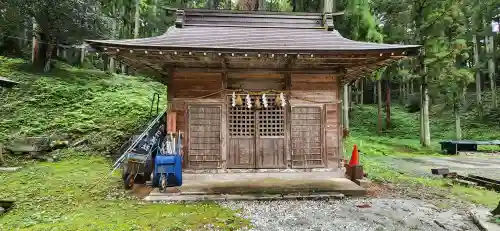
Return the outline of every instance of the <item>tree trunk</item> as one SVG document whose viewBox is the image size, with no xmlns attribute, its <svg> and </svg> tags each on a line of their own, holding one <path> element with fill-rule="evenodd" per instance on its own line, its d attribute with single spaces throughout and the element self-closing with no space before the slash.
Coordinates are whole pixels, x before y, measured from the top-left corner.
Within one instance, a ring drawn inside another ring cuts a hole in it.
<svg viewBox="0 0 500 231">
<path fill-rule="evenodd" d="M 494 52 L 494 41 L 493 36 L 487 36 L 486 44 L 487 50 L 489 56 L 488 61 L 488 71 L 489 75 L 490 83 L 492 98 L 492 107 L 495 108 L 497 107 L 496 83 L 495 80 L 495 65 L 493 57 Z"/>
<path fill-rule="evenodd" d="M 116 73 L 115 59 L 112 57 L 110 57 L 109 60 L 109 72 L 112 73 Z"/>
<path fill-rule="evenodd" d="M 409 93 L 413 95 L 414 93 L 414 88 L 413 81 L 415 80 L 411 79 L 410 80 L 409 86 L 410 90 Z"/>
<path fill-rule="evenodd" d="M 354 84 L 355 87 L 355 91 L 353 92 L 354 96 L 354 102 L 357 104 L 359 104 L 359 96 L 358 92 L 359 94 L 358 88 L 359 90 L 359 82 L 357 79 Z"/>
<path fill-rule="evenodd" d="M 53 42 L 49 40 L 47 47 L 46 55 L 45 56 L 44 67 L 43 71 L 46 73 L 51 71 L 51 60 L 52 56 L 56 51 L 57 43 L 55 46 L 51 43 Z"/>
<path fill-rule="evenodd" d="M 37 33 L 37 23 L 35 18 L 32 18 L 32 55 L 32 63 L 35 64 L 37 63 L 38 50 Z"/>
<path fill-rule="evenodd" d="M 455 103 L 454 108 L 455 121 L 456 129 L 456 138 L 457 140 L 461 140 L 462 138 L 461 119 L 460 118 L 460 108 L 458 103 Z"/>
<path fill-rule="evenodd" d="M 80 51 L 80 65 L 83 65 L 85 58 L 86 52 L 85 54 L 86 50 L 86 45 L 87 44 L 83 43 Z"/>
<path fill-rule="evenodd" d="M 364 103 L 364 85 L 365 79 L 363 79 L 365 78 L 361 79 L 360 86 L 360 105 L 363 105 Z"/>
<path fill-rule="evenodd" d="M 373 103 L 376 104 L 378 103 L 377 98 L 377 80 L 373 80 Z"/>
<path fill-rule="evenodd" d="M 135 7 L 134 24 L 134 38 L 138 38 L 139 37 L 140 21 L 140 0 L 136 0 L 135 3 Z"/>
<path fill-rule="evenodd" d="M 386 129 L 389 129 L 391 126 L 391 109 L 390 111 L 391 103 L 391 95 L 390 82 L 389 77 L 387 81 L 386 88 Z"/>
<path fill-rule="evenodd" d="M 478 114 L 479 118 L 483 118 L 483 108 L 482 101 L 481 78 L 479 68 L 479 54 L 478 39 L 476 35 L 473 35 L 473 40 L 474 60 L 474 65 L 476 69 L 475 78 L 476 76 L 476 97 Z"/>
<path fill-rule="evenodd" d="M 399 101 L 400 105 L 404 105 L 404 90 L 405 86 L 404 88 L 405 83 L 404 82 L 400 82 L 399 87 Z"/>
<path fill-rule="evenodd" d="M 381 133 L 382 133 L 382 96 L 382 86 L 381 81 L 383 80 L 377 80 L 377 96 L 378 114 L 378 118 L 377 125 L 379 135 Z"/>
<path fill-rule="evenodd" d="M 334 5 L 334 1 L 336 0 L 324 0 L 323 11 L 325 13 L 329 13 L 333 11 Z M 297 1 L 298 0 L 292 0 L 296 3 L 294 4 L 295 6 Z M 294 6 L 294 12 L 296 9 L 296 7 Z"/>
<path fill-rule="evenodd" d="M 103 64 L 102 69 L 103 71 L 107 71 L 109 67 L 109 59 L 108 55 L 103 54 L 102 56 Z"/>
<path fill-rule="evenodd" d="M 259 4 L 258 9 L 260 11 L 265 11 L 266 9 L 266 4 L 265 6 L 266 0 L 259 0 L 258 3 Z"/>
<path fill-rule="evenodd" d="M 421 108 L 422 116 L 421 118 L 422 122 L 423 137 L 423 141 L 422 145 L 425 147 L 429 147 L 431 142 L 430 137 L 430 131 L 429 110 L 429 99 L 427 81 L 427 77 L 426 70 L 423 74 L 422 79 L 422 96 L 421 94 L 422 102 Z"/>
<path fill-rule="evenodd" d="M 349 131 L 349 88 L 348 84 L 344 84 L 343 91 L 343 127 L 346 135 Z"/>
<path fill-rule="evenodd" d="M 126 75 L 127 75 L 127 69 L 125 64 L 123 63 L 121 63 L 121 74 Z"/>
</svg>

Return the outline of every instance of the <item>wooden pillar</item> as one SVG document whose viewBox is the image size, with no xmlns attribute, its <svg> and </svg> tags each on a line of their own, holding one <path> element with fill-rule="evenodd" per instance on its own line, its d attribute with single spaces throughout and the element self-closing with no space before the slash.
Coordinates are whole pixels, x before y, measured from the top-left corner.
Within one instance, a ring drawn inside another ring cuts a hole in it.
<svg viewBox="0 0 500 231">
<path fill-rule="evenodd" d="M 221 73 L 221 83 L 222 81 L 221 90 L 222 90 L 221 95 L 223 102 L 224 102 L 221 109 L 221 169 L 225 170 L 227 168 L 228 150 L 228 143 L 229 139 L 228 134 L 228 128 L 227 124 L 228 124 L 227 118 L 228 112 L 228 108 L 230 103 L 228 99 L 228 97 L 226 97 L 226 91 L 227 87 L 228 77 L 227 69 L 224 69 Z"/>
<path fill-rule="evenodd" d="M 286 164 L 287 168 L 292 168 L 292 149 L 291 144 L 292 146 L 291 135 L 291 107 L 290 103 L 291 93 L 291 73 L 286 73 L 284 77 L 285 77 L 285 81 L 286 99 L 288 100 L 287 105 L 285 108 L 285 142 L 284 140 L 285 148 L 284 146 Z"/>
<path fill-rule="evenodd" d="M 347 83 L 345 83 L 343 87 L 343 101 L 342 99 L 343 105 L 343 114 L 342 116 L 343 120 L 343 124 L 344 136 L 347 136 L 349 131 L 349 84 Z"/>
<path fill-rule="evenodd" d="M 345 149 L 343 143 L 343 124 L 342 120 L 338 119 L 338 121 L 337 125 L 339 129 L 338 132 L 338 143 L 339 159 L 339 163 L 338 167 L 340 168 L 344 166 L 343 165 L 342 161 L 345 151 Z M 339 100 L 341 96 L 340 96 L 342 88 L 341 81 L 342 77 L 338 74 L 336 83 L 337 85 L 337 93 L 335 96 L 335 100 Z M 337 103 L 337 112 L 339 117 L 343 115 L 341 113 L 342 109 L 342 105 L 341 103 Z"/>
</svg>

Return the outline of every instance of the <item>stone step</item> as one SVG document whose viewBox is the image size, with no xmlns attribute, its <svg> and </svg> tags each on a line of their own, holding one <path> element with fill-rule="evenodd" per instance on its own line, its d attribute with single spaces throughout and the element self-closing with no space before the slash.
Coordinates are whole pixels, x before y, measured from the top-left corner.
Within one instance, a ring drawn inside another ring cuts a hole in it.
<svg viewBox="0 0 500 231">
<path fill-rule="evenodd" d="M 327 200 L 331 199 L 336 200 L 343 199 L 345 195 L 338 193 L 325 193 L 319 194 L 299 195 L 289 194 L 291 195 L 286 195 L 258 194 L 251 194 L 237 195 L 233 194 L 217 195 L 184 195 L 177 193 L 160 193 L 156 194 L 150 195 L 143 200 L 150 202 L 167 202 L 202 201 L 219 201 L 242 200 L 307 200 Z"/>
</svg>

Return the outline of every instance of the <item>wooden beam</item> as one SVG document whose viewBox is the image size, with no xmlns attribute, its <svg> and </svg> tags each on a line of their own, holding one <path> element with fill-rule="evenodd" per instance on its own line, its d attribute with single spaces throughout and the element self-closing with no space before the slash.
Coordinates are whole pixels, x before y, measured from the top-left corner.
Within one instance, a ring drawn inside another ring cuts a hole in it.
<svg viewBox="0 0 500 231">
<path fill-rule="evenodd" d="M 263 69 L 255 68 L 230 68 L 226 69 L 222 68 L 209 68 L 211 67 L 205 68 L 202 67 L 198 68 L 186 68 L 177 68 L 175 69 L 189 71 L 206 72 L 217 73 L 225 71 L 228 73 L 264 73 L 268 72 L 275 73 L 280 73 L 303 74 L 329 74 L 327 73 L 334 74 L 345 74 L 345 68 L 341 67 L 330 68 L 312 69 L 303 69 L 295 70 L 297 69 L 277 68 L 261 68 Z"/>
</svg>

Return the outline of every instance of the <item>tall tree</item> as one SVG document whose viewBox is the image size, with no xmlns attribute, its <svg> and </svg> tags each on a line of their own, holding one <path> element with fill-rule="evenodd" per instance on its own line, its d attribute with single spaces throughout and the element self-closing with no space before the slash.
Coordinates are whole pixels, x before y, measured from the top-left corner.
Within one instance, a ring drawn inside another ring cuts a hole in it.
<svg viewBox="0 0 500 231">
<path fill-rule="evenodd" d="M 50 61 L 52 56 L 55 52 L 57 45 L 63 42 L 70 43 L 77 43 L 82 41 L 84 37 L 107 37 L 109 29 L 108 25 L 110 25 L 109 20 L 102 14 L 100 1 L 94 0 L 82 1 L 76 0 L 4 0 L 9 9 L 16 11 L 27 18 L 33 18 L 37 26 L 35 32 L 39 46 L 35 63 L 46 71 L 50 70 Z M 14 22 L 10 23 L 22 23 L 18 21 Z M 12 21 L 18 19 L 8 19 Z"/>
</svg>

